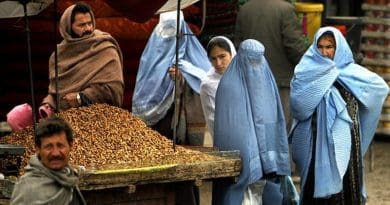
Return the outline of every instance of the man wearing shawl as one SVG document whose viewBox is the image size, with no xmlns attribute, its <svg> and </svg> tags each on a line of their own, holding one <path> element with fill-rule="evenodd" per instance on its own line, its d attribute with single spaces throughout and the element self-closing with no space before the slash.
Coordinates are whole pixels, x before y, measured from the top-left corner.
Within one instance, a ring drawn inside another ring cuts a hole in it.
<svg viewBox="0 0 390 205">
<path fill-rule="evenodd" d="M 354 63 L 352 52 L 341 32 L 332 27 L 319 28 L 316 34 L 313 43 L 296 67 L 294 76 L 291 82 L 291 108 L 294 119 L 291 135 L 292 151 L 293 159 L 299 168 L 301 179 L 301 204 L 330 204 L 334 205 L 345 204 L 365 204 L 366 197 L 363 176 L 363 158 L 373 138 L 381 112 L 382 105 L 389 91 L 388 86 L 381 77 L 361 66 Z"/>
<path fill-rule="evenodd" d="M 289 159 L 289 155 L 287 139 L 286 126 L 277 86 L 267 62 L 264 56 L 264 46 L 256 40 L 250 39 L 242 42 L 236 55 L 231 62 L 221 79 L 217 91 L 215 101 L 214 145 L 222 150 L 239 150 L 242 164 L 242 169 L 237 183 L 231 184 L 220 184 L 216 183 L 213 192 L 213 204 L 234 205 L 239 205 L 249 203 L 245 200 L 250 198 L 250 203 L 255 204 L 262 204 L 262 193 L 266 177 L 277 176 L 287 176 L 291 174 Z"/>
<path fill-rule="evenodd" d="M 95 23 L 94 16 L 89 6 L 84 3 L 78 3 L 67 8 L 62 15 L 59 28 L 63 41 L 57 45 L 58 51 L 58 89 L 59 105 L 58 110 L 65 110 L 73 107 L 77 107 L 94 103 L 105 103 L 121 107 L 123 98 L 124 84 L 122 69 L 122 54 L 118 44 L 112 36 L 95 28 Z M 50 82 L 48 92 L 48 96 L 43 99 L 40 109 L 41 116 L 44 117 L 53 113 L 53 108 L 56 108 L 56 101 L 57 97 L 56 88 L 56 83 L 55 58 L 54 53 L 50 56 L 49 65 L 49 76 Z"/>
<path fill-rule="evenodd" d="M 63 119 L 53 116 L 42 121 L 37 125 L 35 140 L 35 146 L 36 154 L 32 156 L 25 169 L 25 174 L 20 177 L 14 188 L 11 199 L 10 205 L 41 205 L 45 204 L 56 205 L 85 205 L 86 203 L 77 186 L 78 178 L 72 168 L 68 163 L 73 141 L 73 133 L 70 126 Z"/>
<path fill-rule="evenodd" d="M 133 114 L 143 119 L 145 123 L 169 138 L 172 138 L 174 102 L 174 89 L 178 92 L 180 96 L 178 104 L 179 107 L 177 135 L 177 143 L 183 144 L 202 145 L 205 125 L 199 94 L 200 90 L 201 79 L 205 77 L 207 72 L 212 66 L 208 60 L 207 55 L 204 49 L 197 39 L 192 33 L 189 27 L 184 20 L 182 12 L 180 14 L 179 32 L 186 35 L 180 36 L 178 56 L 179 60 L 177 71 L 180 73 L 179 82 L 179 86 L 175 88 L 175 79 L 169 74 L 176 62 L 176 36 L 177 12 L 173 11 L 160 14 L 160 20 L 149 39 L 141 57 L 132 102 L 132 110 Z"/>
</svg>

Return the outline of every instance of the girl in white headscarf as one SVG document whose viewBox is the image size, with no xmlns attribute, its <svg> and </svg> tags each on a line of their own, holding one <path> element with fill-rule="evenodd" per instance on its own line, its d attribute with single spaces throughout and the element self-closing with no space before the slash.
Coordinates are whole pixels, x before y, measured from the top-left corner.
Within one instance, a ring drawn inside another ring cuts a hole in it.
<svg viewBox="0 0 390 205">
<path fill-rule="evenodd" d="M 232 42 L 227 38 L 223 36 L 216 36 L 210 40 L 207 46 L 207 52 L 209 59 L 213 66 L 213 68 L 208 71 L 207 76 L 203 79 L 201 83 L 200 94 L 202 106 L 204 114 L 206 121 L 207 127 L 212 137 L 214 130 L 214 122 L 215 100 L 215 96 L 218 85 L 221 78 L 230 63 L 232 59 L 236 54 L 235 48 Z"/>
</svg>

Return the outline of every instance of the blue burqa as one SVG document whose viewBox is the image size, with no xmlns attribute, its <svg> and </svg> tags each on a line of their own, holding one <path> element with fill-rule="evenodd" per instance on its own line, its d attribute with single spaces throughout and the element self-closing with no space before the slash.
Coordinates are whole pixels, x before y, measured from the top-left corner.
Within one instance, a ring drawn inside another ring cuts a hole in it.
<svg viewBox="0 0 390 205">
<path fill-rule="evenodd" d="M 316 33 L 314 42 L 304 55 L 295 69 L 295 73 L 291 83 L 290 103 L 294 121 L 291 135 L 292 151 L 293 158 L 300 171 L 302 190 L 306 181 L 313 148 L 315 145 L 314 190 L 314 198 L 323 198 L 338 193 L 342 190 L 343 178 L 348 166 L 351 149 L 351 131 L 352 121 L 347 110 L 346 103 L 334 85 L 336 81 L 348 90 L 357 99 L 361 146 L 361 157 L 366 152 L 375 132 L 380 115 L 383 103 L 389 91 L 388 86 L 381 77 L 361 66 L 354 63 L 352 52 L 340 31 L 332 27 L 323 27 Z M 317 45 L 320 36 L 327 31 L 333 32 L 336 43 L 336 49 L 333 61 L 321 55 Z M 313 114 L 316 110 L 317 127 L 316 144 L 313 146 L 312 127 Z M 362 195 L 365 196 L 364 185 L 361 185 L 363 191 Z"/>
<path fill-rule="evenodd" d="M 176 44 L 176 12 L 169 12 L 160 15 L 160 21 L 153 31 L 142 54 L 138 71 L 132 101 L 132 110 L 133 114 L 141 118 L 149 125 L 154 125 L 165 116 L 168 110 L 171 106 L 174 100 L 174 87 L 175 83 L 173 79 L 169 76 L 168 71 L 175 63 L 176 56 L 175 52 Z M 184 20 L 181 12 L 180 23 L 180 33 L 189 35 L 181 35 L 179 43 L 179 63 L 178 67 L 186 82 L 199 95 L 201 79 L 206 76 L 207 71 L 212 67 L 208 59 L 206 52 L 200 43 L 194 35 Z"/>
<path fill-rule="evenodd" d="M 264 55 L 264 46 L 256 40 L 250 39 L 242 42 L 237 54 L 233 59 L 223 76 L 218 87 L 216 96 L 214 138 L 215 146 L 223 150 L 239 150 L 242 164 L 242 169 L 237 183 L 226 186 L 217 187 L 217 191 L 213 196 L 213 204 L 234 205 L 241 205 L 243 198 L 243 193 L 249 185 L 259 180 L 266 174 L 275 172 L 278 175 L 290 175 L 290 168 L 287 137 L 285 120 L 277 87 L 273 76 Z"/>
</svg>

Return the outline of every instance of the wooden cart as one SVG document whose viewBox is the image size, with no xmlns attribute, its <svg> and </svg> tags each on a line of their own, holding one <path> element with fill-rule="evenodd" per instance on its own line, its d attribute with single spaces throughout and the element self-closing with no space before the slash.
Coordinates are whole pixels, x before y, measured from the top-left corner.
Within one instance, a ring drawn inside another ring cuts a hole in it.
<svg viewBox="0 0 390 205">
<path fill-rule="evenodd" d="M 181 197 L 176 194 L 178 189 L 192 188 L 194 185 L 199 187 L 200 204 L 211 204 L 211 182 L 216 179 L 227 178 L 234 179 L 240 174 L 241 164 L 238 151 L 215 151 L 208 153 L 220 156 L 219 160 L 184 164 L 171 164 L 153 167 L 131 168 L 122 167 L 121 169 L 97 170 L 84 170 L 80 172 L 80 187 L 88 204 L 101 205 L 129 204 L 134 205 L 174 205 L 177 197 Z M 12 193 L 13 185 L 16 179 L 10 179 L 0 180 L 0 199 L 3 194 L 3 203 L 6 203 L 7 198 L 9 199 Z"/>
</svg>

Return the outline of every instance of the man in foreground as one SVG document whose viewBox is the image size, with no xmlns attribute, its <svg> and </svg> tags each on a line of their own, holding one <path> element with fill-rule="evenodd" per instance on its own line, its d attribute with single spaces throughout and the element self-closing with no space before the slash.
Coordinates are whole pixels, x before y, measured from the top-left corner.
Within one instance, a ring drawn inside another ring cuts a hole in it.
<svg viewBox="0 0 390 205">
<path fill-rule="evenodd" d="M 86 203 L 77 186 L 78 178 L 72 168 L 68 163 L 73 142 L 73 133 L 69 124 L 59 117 L 54 116 L 43 120 L 38 125 L 36 129 L 35 144 L 36 153 L 30 159 L 25 169 L 25 173 L 16 184 L 13 191 L 10 205 L 24 205 L 28 204 L 33 205 L 41 204 L 64 205 L 84 205 Z"/>
</svg>

